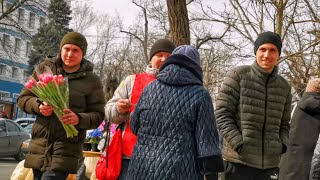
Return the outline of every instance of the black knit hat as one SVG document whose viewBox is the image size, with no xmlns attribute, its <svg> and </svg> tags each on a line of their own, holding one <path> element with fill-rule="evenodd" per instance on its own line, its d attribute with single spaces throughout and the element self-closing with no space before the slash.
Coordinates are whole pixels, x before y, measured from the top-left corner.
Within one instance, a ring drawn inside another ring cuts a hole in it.
<svg viewBox="0 0 320 180">
<path fill-rule="evenodd" d="M 70 32 L 66 34 L 62 39 L 60 45 L 60 51 L 64 45 L 67 44 L 73 44 L 78 46 L 82 50 L 83 56 L 86 54 L 87 46 L 87 41 L 85 37 L 81 34 L 77 32 Z"/>
<path fill-rule="evenodd" d="M 276 46 L 278 50 L 280 57 L 282 45 L 281 37 L 276 33 L 268 31 L 260 34 L 259 35 L 254 43 L 254 53 L 256 54 L 257 51 L 260 46 L 267 43 L 270 43 Z"/>
<path fill-rule="evenodd" d="M 149 54 L 149 59 L 150 61 L 152 57 L 158 52 L 167 52 L 171 54 L 172 52 L 175 48 L 175 47 L 174 43 L 167 39 L 161 39 L 157 41 L 156 41 L 152 47 Z"/>
</svg>

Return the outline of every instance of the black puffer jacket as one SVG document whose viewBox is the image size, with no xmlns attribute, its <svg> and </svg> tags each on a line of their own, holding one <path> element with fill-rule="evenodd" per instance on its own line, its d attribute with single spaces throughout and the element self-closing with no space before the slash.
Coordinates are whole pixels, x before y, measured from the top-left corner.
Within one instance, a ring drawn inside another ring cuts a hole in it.
<svg viewBox="0 0 320 180">
<path fill-rule="evenodd" d="M 320 131 L 320 93 L 310 92 L 305 92 L 302 97 L 299 101 L 293 115 L 290 126 L 289 141 L 288 151 L 284 156 L 280 168 L 280 176 L 281 180 L 308 180 L 309 178 L 311 163 L 312 156 L 317 142 Z M 315 174 L 313 175 L 318 177 L 320 176 Z M 319 167 L 314 168 L 319 170 Z"/>
<path fill-rule="evenodd" d="M 131 115 L 131 129 L 138 137 L 137 142 L 132 155 L 129 167 L 127 179 L 134 179 L 139 180 L 144 179 L 153 180 L 157 179 L 166 180 L 198 180 L 203 179 L 203 174 L 208 174 L 215 172 L 222 171 L 223 167 L 218 134 L 216 126 L 212 102 L 209 94 L 202 85 L 202 72 L 200 66 L 191 68 L 195 64 L 191 62 L 184 56 L 175 55 L 168 58 L 159 73 L 156 80 L 149 84 L 144 90 L 137 105 L 135 110 Z"/>
<path fill-rule="evenodd" d="M 78 136 L 71 138 L 67 138 L 65 131 L 60 121 L 54 113 L 50 116 L 46 117 L 41 114 L 39 110 L 39 104 L 36 100 L 36 96 L 32 92 L 25 88 L 21 92 L 17 102 L 18 106 L 27 113 L 37 115 L 32 131 L 32 139 L 28 148 L 29 152 L 26 157 L 25 163 L 25 167 L 38 169 L 43 171 L 48 169 L 61 171 L 71 173 L 76 173 L 79 166 L 78 161 L 82 156 L 82 145 L 85 139 L 87 129 L 93 129 L 98 127 L 102 121 L 104 116 L 104 104 L 105 104 L 102 85 L 98 76 L 93 73 L 93 64 L 85 59 L 82 60 L 80 69 L 76 72 L 67 74 L 62 68 L 62 60 L 58 57 L 48 58 L 38 66 L 39 73 L 43 73 L 48 66 L 54 74 L 62 74 L 68 77 L 69 87 L 69 108 L 75 113 L 79 114 L 79 123 L 75 126 L 79 132 Z M 32 76 L 37 79 L 35 71 Z"/>
</svg>

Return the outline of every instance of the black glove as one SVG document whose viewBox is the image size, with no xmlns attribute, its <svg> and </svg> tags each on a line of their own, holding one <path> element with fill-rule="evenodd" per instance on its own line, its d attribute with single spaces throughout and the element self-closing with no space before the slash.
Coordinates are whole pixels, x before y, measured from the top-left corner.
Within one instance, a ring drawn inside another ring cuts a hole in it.
<svg viewBox="0 0 320 180">
<path fill-rule="evenodd" d="M 205 179 L 208 180 L 218 180 L 218 173 L 210 173 L 212 174 L 205 175 Z"/>
</svg>

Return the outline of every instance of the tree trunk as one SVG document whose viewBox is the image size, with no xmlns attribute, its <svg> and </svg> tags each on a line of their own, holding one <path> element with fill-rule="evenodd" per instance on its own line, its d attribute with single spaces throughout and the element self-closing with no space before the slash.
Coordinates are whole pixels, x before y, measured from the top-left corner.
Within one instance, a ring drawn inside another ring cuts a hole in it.
<svg viewBox="0 0 320 180">
<path fill-rule="evenodd" d="M 171 39 L 176 46 L 187 44 L 188 46 L 190 43 L 190 35 L 189 22 L 187 9 L 186 4 L 186 0 L 167 0 L 168 13 L 170 29 L 170 35 L 169 35 Z"/>
</svg>

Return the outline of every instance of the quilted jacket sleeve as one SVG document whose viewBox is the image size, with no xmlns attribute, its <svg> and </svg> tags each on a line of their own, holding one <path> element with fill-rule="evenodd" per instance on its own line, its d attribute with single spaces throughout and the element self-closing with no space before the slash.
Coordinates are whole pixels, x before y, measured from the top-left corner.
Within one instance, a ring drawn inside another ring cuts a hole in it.
<svg viewBox="0 0 320 180">
<path fill-rule="evenodd" d="M 129 113 L 124 114 L 120 114 L 117 109 L 117 103 L 119 99 L 130 99 L 134 81 L 135 76 L 134 75 L 130 75 L 123 80 L 115 91 L 113 97 L 106 103 L 105 108 L 105 113 L 106 119 L 111 121 L 111 122 L 116 124 L 120 124 L 125 121 L 129 118 Z"/>
<path fill-rule="evenodd" d="M 204 95 L 200 104 L 199 110 L 197 114 L 197 118 L 195 130 L 195 134 L 198 156 L 198 161 L 201 173 L 206 175 L 218 172 L 222 172 L 224 169 L 223 162 L 221 154 L 221 149 L 219 141 L 219 136 L 215 121 L 213 105 L 211 99 L 210 95 L 205 91 Z"/>
<path fill-rule="evenodd" d="M 103 88 L 100 78 L 96 75 L 95 75 L 91 77 L 91 81 L 94 82 L 92 87 L 93 91 L 86 97 L 86 103 L 87 109 L 86 107 L 86 112 L 77 113 L 80 117 L 79 123 L 75 126 L 78 128 L 83 129 L 94 129 L 98 127 L 100 125 L 104 118 L 104 108 L 105 102 Z"/>
<path fill-rule="evenodd" d="M 289 91 L 286 102 L 284 111 L 282 121 L 281 119 L 280 136 L 283 146 L 283 152 L 281 153 L 285 153 L 287 149 L 289 142 L 289 131 L 290 127 L 289 124 L 291 117 L 291 112 L 292 98 L 291 91 Z"/>
<path fill-rule="evenodd" d="M 217 125 L 224 139 L 232 146 L 235 151 L 239 150 L 243 143 L 242 135 L 236 123 L 236 111 L 240 95 L 240 79 L 235 70 L 230 70 L 227 74 L 221 87 L 217 98 L 216 105 L 216 117 Z"/>
</svg>

